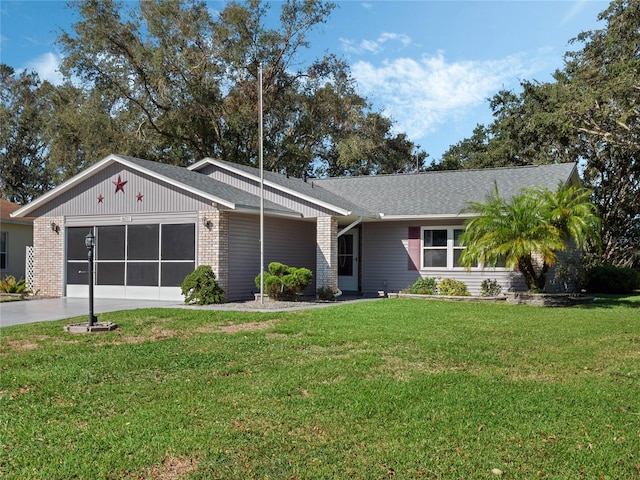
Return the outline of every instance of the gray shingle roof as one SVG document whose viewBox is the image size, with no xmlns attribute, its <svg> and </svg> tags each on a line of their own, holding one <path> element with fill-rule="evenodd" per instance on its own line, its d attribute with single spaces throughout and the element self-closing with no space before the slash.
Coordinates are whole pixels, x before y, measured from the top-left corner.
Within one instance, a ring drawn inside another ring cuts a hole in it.
<svg viewBox="0 0 640 480">
<path fill-rule="evenodd" d="M 365 176 L 332 178 L 315 180 L 316 185 L 347 200 L 358 204 L 371 211 L 389 216 L 394 215 L 458 215 L 470 201 L 482 202 L 493 189 L 496 181 L 501 196 L 508 198 L 528 187 L 544 187 L 555 190 L 560 182 L 568 182 L 576 170 L 576 163 L 559 164 L 522 167 L 430 172 L 417 174 Z"/>
<path fill-rule="evenodd" d="M 491 191 L 496 182 L 501 196 L 510 197 L 527 187 L 546 187 L 554 190 L 560 183 L 577 179 L 576 163 L 550 165 L 473 170 L 446 171 L 415 174 L 366 176 L 303 180 L 265 171 L 265 180 L 303 198 L 322 203 L 338 212 L 372 218 L 382 216 L 457 216 L 471 201 L 482 202 Z M 92 167 L 16 211 L 12 216 L 24 217 L 40 205 L 49 201 L 92 173 L 92 168 L 100 168 L 112 161 L 118 161 L 140 168 L 210 199 L 233 205 L 238 209 L 259 210 L 260 197 L 186 168 L 120 155 L 111 155 Z M 299 212 L 265 199 L 265 212 L 299 216 Z M 255 178 L 259 178 L 259 170 L 251 167 L 215 160 L 222 165 L 242 171 Z"/>
</svg>

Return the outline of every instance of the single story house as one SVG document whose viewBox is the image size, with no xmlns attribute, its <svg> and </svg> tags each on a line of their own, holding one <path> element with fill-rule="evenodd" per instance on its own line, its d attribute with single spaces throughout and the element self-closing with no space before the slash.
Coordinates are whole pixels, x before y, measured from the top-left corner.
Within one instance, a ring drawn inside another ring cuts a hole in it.
<svg viewBox="0 0 640 480">
<path fill-rule="evenodd" d="M 503 268 L 462 268 L 456 263 L 462 247 L 456 243 L 466 217 L 460 213 L 469 201 L 483 201 L 496 183 L 502 196 L 511 196 L 526 187 L 556 188 L 560 182 L 579 182 L 575 163 L 538 166 L 302 180 L 264 171 L 262 184 L 259 169 L 208 158 L 186 168 L 112 154 L 15 212 L 13 218 L 34 217 L 35 288 L 45 295 L 81 297 L 88 296 L 86 235 L 91 231 L 96 235 L 95 266 L 95 297 L 181 299 L 180 285 L 184 277 L 200 265 L 211 265 L 229 301 L 253 298 L 256 288 L 254 280 L 260 271 L 260 204 L 263 199 L 264 225 L 264 266 L 273 261 L 311 269 L 315 280 L 308 293 L 324 287 L 365 295 L 400 291 L 420 277 L 456 278 L 465 282 L 471 293 L 478 293 L 483 279 L 497 279 L 505 291 L 525 288 L 519 273 Z"/>
<path fill-rule="evenodd" d="M 13 276 L 17 279 L 26 278 L 26 267 L 28 258 L 27 253 L 27 247 L 33 246 L 33 218 L 27 217 L 11 217 L 13 213 L 21 208 L 21 206 L 0 198 L 0 278 L 4 278 L 9 275 Z"/>
</svg>

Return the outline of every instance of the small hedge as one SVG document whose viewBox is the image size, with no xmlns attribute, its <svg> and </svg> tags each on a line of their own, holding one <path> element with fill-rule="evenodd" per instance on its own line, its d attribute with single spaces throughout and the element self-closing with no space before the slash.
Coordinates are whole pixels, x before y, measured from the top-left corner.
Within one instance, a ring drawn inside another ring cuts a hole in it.
<svg viewBox="0 0 640 480">
<path fill-rule="evenodd" d="M 451 296 L 470 296 L 470 294 L 465 283 L 461 281 L 453 279 L 443 279 L 438 285 L 438 291 L 440 295 Z"/>
<path fill-rule="evenodd" d="M 480 296 L 485 297 L 493 297 L 498 296 L 502 293 L 502 288 L 500 284 L 495 280 L 489 279 L 485 279 L 481 284 L 481 289 Z"/>
<path fill-rule="evenodd" d="M 201 265 L 195 269 L 192 273 L 186 276 L 181 285 L 181 289 L 182 293 L 185 297 L 185 303 L 195 303 L 199 305 L 203 305 L 221 303 L 225 301 L 224 291 L 217 282 L 215 274 L 210 265 Z"/>
<path fill-rule="evenodd" d="M 264 286 L 265 292 L 269 297 L 280 300 L 289 299 L 293 299 L 306 288 L 310 285 L 313 277 L 312 272 L 306 268 L 291 267 L 278 262 L 271 262 L 268 267 L 268 271 L 264 272 Z M 259 273 L 255 279 L 256 288 L 260 288 L 261 275 Z"/>
<path fill-rule="evenodd" d="M 626 294 L 631 293 L 635 290 L 640 288 L 640 272 L 632 268 L 626 268 L 609 265 L 593 266 L 587 273 L 587 284 L 586 288 L 589 293 Z"/>
<path fill-rule="evenodd" d="M 457 296 L 470 296 L 466 284 L 461 281 L 453 279 L 444 279 L 438 282 L 439 278 L 428 277 L 426 278 L 420 278 L 410 287 L 404 290 L 403 293 L 423 295 L 434 295 Z"/>
<path fill-rule="evenodd" d="M 426 278 L 419 278 L 412 286 L 405 290 L 405 293 L 415 294 L 430 295 L 435 295 L 438 293 L 437 288 L 437 278 L 428 277 Z"/>
</svg>

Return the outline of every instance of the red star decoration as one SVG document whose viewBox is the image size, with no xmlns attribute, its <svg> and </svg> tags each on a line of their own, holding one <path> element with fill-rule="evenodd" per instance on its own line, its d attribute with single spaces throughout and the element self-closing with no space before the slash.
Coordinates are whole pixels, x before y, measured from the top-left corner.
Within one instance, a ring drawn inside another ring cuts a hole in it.
<svg viewBox="0 0 640 480">
<path fill-rule="evenodd" d="M 104 198 L 101 193 L 97 198 L 98 202 L 98 204 L 104 203 L 103 202 Z"/>
<path fill-rule="evenodd" d="M 143 198 L 143 195 L 140 193 L 139 193 L 136 195 L 137 201 L 141 202 Z"/>
<path fill-rule="evenodd" d="M 127 181 L 122 181 L 120 175 L 118 175 L 118 177 L 117 181 L 112 181 L 112 182 L 116 187 L 115 193 L 117 194 L 118 191 L 122 191 L 124 195 L 124 185 L 129 182 Z"/>
</svg>

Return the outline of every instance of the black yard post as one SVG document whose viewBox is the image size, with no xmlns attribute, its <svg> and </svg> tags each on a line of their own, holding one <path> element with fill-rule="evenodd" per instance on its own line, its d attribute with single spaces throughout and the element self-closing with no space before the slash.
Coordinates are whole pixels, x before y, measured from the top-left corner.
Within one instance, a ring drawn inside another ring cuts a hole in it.
<svg viewBox="0 0 640 480">
<path fill-rule="evenodd" d="M 95 244 L 95 237 L 92 230 L 85 236 L 85 244 L 88 250 L 88 262 L 89 270 L 88 268 L 89 304 L 89 327 L 93 327 L 95 322 L 94 309 L 94 279 L 93 256 L 93 252 Z"/>
</svg>

